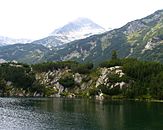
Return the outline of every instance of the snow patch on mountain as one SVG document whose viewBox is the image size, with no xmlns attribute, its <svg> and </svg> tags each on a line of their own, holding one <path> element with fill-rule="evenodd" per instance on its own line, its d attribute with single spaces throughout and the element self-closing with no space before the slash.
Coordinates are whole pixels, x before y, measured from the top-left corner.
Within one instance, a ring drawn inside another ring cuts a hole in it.
<svg viewBox="0 0 163 130">
<path fill-rule="evenodd" d="M 0 36 L 0 46 L 9 45 L 19 43 L 23 43 L 21 44 L 27 43 L 31 43 L 32 41 L 33 40 L 25 39 L 16 39 L 2 36 Z"/>
<path fill-rule="evenodd" d="M 97 34 L 105 32 L 105 29 L 100 26 L 89 19 L 87 18 L 78 18 L 78 19 L 67 24 L 60 28 L 55 30 L 49 35 L 53 36 L 57 37 L 56 38 L 64 43 L 66 43 L 76 40 L 85 38 L 95 34 Z"/>
</svg>

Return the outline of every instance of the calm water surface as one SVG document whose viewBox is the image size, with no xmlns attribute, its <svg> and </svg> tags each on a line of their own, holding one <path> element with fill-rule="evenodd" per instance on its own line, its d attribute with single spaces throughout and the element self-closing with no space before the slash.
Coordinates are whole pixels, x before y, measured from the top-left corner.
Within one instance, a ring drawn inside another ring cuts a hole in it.
<svg viewBox="0 0 163 130">
<path fill-rule="evenodd" d="M 116 101 L 98 102 L 93 100 L 75 99 L 69 99 L 47 98 L 0 98 L 0 130 L 163 130 L 163 103 L 149 103 L 145 102 L 123 101 Z"/>
</svg>

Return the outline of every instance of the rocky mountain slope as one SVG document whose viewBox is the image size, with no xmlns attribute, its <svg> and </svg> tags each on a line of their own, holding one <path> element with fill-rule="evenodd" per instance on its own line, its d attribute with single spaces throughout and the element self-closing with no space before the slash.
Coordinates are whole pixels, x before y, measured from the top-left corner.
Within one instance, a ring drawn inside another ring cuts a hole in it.
<svg viewBox="0 0 163 130">
<path fill-rule="evenodd" d="M 88 37 L 88 38 L 76 41 L 75 41 L 71 43 L 63 49 L 57 51 L 56 54 L 58 55 L 54 55 L 54 59 L 58 58 L 58 60 L 69 60 L 88 61 L 97 62 L 101 61 L 105 59 L 110 59 L 112 50 L 116 50 L 118 53 L 120 58 L 121 57 L 136 57 L 139 59 L 148 60 L 159 61 L 163 62 L 163 10 L 160 10 L 155 12 L 155 13 L 144 18 L 127 23 L 126 25 L 118 29 L 113 30 L 100 35 L 96 35 Z"/>
<path fill-rule="evenodd" d="M 35 55 L 29 55 L 32 54 L 30 48 L 25 52 L 30 54 L 24 57 L 24 51 L 19 51 L 19 55 L 15 56 L 8 54 L 12 54 L 11 48 L 13 47 L 15 52 L 19 50 L 15 45 L 4 48 L 2 46 L 0 49 L 0 59 L 9 60 L 15 60 L 32 63 L 33 61 L 37 62 L 38 61 L 53 61 L 72 60 L 76 60 L 82 62 L 88 62 L 86 61 L 97 63 L 104 60 L 112 58 L 111 57 L 112 50 L 116 50 L 118 54 L 118 57 L 135 57 L 139 59 L 163 62 L 163 10 L 160 10 L 144 18 L 133 21 L 128 23 L 124 26 L 118 29 L 115 29 L 104 33 L 91 36 L 84 39 L 74 41 L 67 44 L 59 48 L 47 49 L 44 48 L 45 52 L 43 50 L 44 55 L 40 55 L 39 60 L 35 60 Z M 39 44 L 35 45 L 34 44 L 28 45 L 21 45 L 25 47 L 27 46 L 35 46 L 40 47 L 41 40 Z M 45 45 L 53 43 L 54 42 L 49 40 L 44 39 L 45 41 Z M 30 59 L 26 57 L 31 56 Z"/>
<path fill-rule="evenodd" d="M 0 47 L 0 58 L 3 62 L 4 60 L 9 61 L 17 61 L 25 63 L 37 63 L 45 61 L 45 59 L 44 59 L 46 54 L 50 52 L 50 50 L 42 45 L 34 44 L 13 44 L 15 45 L 11 45 Z"/>
</svg>

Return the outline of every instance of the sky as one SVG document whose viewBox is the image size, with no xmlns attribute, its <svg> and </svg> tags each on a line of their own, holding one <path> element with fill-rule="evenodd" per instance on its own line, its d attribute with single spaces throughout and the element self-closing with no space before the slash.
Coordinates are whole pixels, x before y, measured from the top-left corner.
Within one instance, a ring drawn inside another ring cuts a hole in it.
<svg viewBox="0 0 163 130">
<path fill-rule="evenodd" d="M 145 17 L 145 16 L 149 15 L 158 10 L 163 9 L 163 0 L 0 0 L 0 35 L 15 38 L 40 39 L 47 36 L 57 28 L 62 26 L 67 23 L 80 17 L 84 17 L 88 18 L 92 20 L 106 29 L 113 28 L 111 29 L 118 28 L 124 25 L 128 22 Z"/>
</svg>

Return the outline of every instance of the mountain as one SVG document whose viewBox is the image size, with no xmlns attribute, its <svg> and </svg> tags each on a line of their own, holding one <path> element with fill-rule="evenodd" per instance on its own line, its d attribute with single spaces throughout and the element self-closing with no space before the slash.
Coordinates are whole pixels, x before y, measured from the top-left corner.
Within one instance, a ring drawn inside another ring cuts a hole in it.
<svg viewBox="0 0 163 130">
<path fill-rule="evenodd" d="M 12 44 L 21 43 L 28 43 L 32 42 L 32 40 L 26 39 L 16 39 L 2 36 L 0 36 L 0 46 L 8 45 Z"/>
<path fill-rule="evenodd" d="M 55 49 L 53 48 L 58 49 L 58 47 L 62 46 L 64 43 L 59 39 L 55 36 L 48 36 L 48 37 L 34 41 L 31 43 L 34 44 L 42 45 L 50 49 Z"/>
<path fill-rule="evenodd" d="M 116 29 L 100 34 L 93 35 L 83 39 L 77 40 L 70 42 L 59 48 L 55 49 L 49 49 L 39 44 L 35 44 L 21 45 L 24 51 L 21 51 L 19 47 L 12 45 L 8 47 L 0 47 L 0 59 L 9 60 L 17 60 L 23 62 L 30 63 L 34 63 L 44 61 L 54 61 L 71 60 L 75 60 L 81 62 L 89 62 L 98 63 L 107 59 L 110 59 L 113 50 L 116 50 L 118 54 L 118 57 L 122 58 L 127 57 L 134 57 L 138 59 L 163 62 L 163 10 L 159 10 L 148 16 L 144 18 L 132 21 L 120 28 Z M 38 59 L 37 55 L 33 54 L 40 47 L 42 48 L 41 52 Z M 14 52 L 18 53 L 15 58 Z M 45 45 L 47 43 L 45 39 Z M 54 35 L 50 37 L 55 37 Z"/>
<path fill-rule="evenodd" d="M 100 26 L 89 19 L 85 18 L 79 18 L 74 21 L 69 23 L 62 27 L 58 29 L 54 30 L 55 31 L 51 33 L 52 36 L 56 36 L 56 37 L 60 38 L 61 41 L 65 43 L 67 43 L 78 39 L 82 39 L 92 35 L 95 34 L 101 33 L 106 31 L 105 30 L 105 29 Z"/>
<path fill-rule="evenodd" d="M 97 35 L 94 35 L 84 39 L 71 42 L 64 48 L 57 51 L 55 55 L 52 56 L 54 57 L 50 57 L 50 60 L 57 60 L 76 60 L 81 62 L 86 61 L 91 61 L 95 63 L 111 58 L 111 54 L 113 50 L 116 50 L 120 58 L 121 57 L 135 57 L 139 59 L 146 60 L 158 61 L 163 62 L 163 10 L 160 10 L 144 18 L 133 21 L 128 23 L 124 26 L 118 29 L 115 29 L 105 33 Z"/>
<path fill-rule="evenodd" d="M 5 46 L 0 47 L 0 57 L 1 61 L 17 61 L 25 63 L 37 63 L 45 61 L 44 56 L 45 58 L 46 53 L 49 53 L 50 51 L 50 50 L 42 45 L 33 44 L 29 44 L 29 43 L 27 44 L 17 44 Z"/>
<path fill-rule="evenodd" d="M 87 18 L 79 18 L 67 24 L 62 27 L 55 30 L 47 37 L 33 42 L 35 44 L 41 44 L 49 48 L 53 47 L 57 47 L 57 46 L 65 44 L 75 40 L 82 39 L 90 36 L 94 34 L 97 34 L 105 32 L 105 29 L 100 26 L 89 19 Z"/>
</svg>

